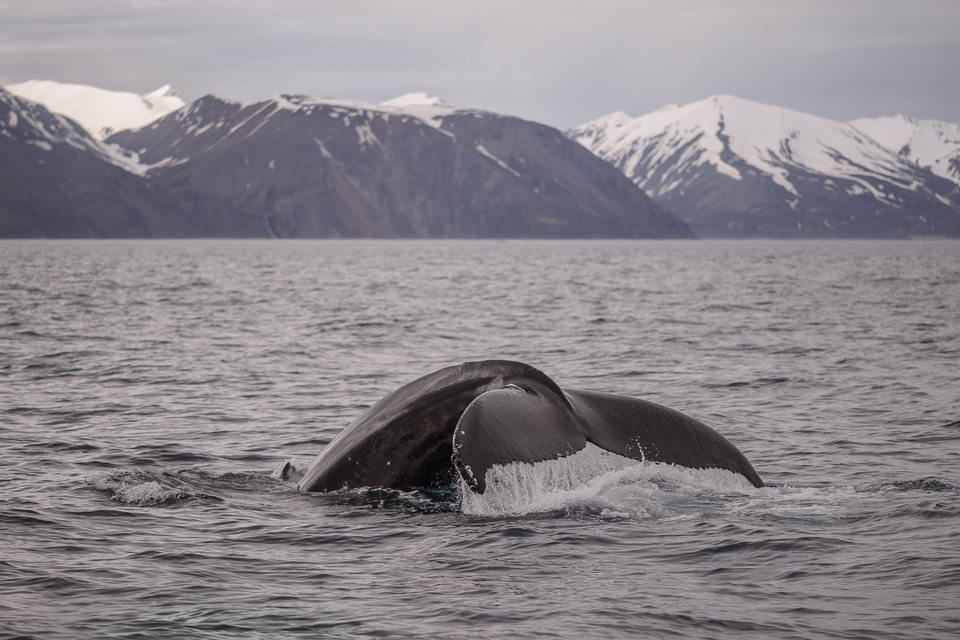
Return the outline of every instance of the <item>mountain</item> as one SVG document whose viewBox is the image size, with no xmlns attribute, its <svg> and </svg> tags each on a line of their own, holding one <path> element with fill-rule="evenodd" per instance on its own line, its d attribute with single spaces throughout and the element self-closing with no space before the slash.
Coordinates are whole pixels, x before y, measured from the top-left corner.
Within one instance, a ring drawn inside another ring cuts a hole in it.
<svg viewBox="0 0 960 640">
<path fill-rule="evenodd" d="M 960 125 L 936 120 L 918 120 L 902 115 L 890 117 L 854 119 L 850 124 L 901 156 L 931 171 L 960 185 Z"/>
<path fill-rule="evenodd" d="M 209 95 L 140 129 L 115 133 L 107 141 L 136 153 L 151 185 L 179 202 L 182 210 L 198 222 L 215 215 L 220 234 L 295 237 L 363 236 L 396 237 L 689 237 L 689 228 L 652 201 L 620 173 L 554 128 L 513 117 L 454 107 L 424 94 L 411 94 L 379 105 L 286 95 L 247 105 Z"/>
<path fill-rule="evenodd" d="M 853 125 L 729 96 L 716 96 L 683 106 L 671 105 L 635 119 L 619 111 L 572 129 L 568 135 L 611 163 L 659 202 L 676 212 L 698 234 L 712 236 L 818 237 L 904 237 L 914 235 L 960 235 L 960 201 L 954 183 L 890 149 Z"/>
<path fill-rule="evenodd" d="M 8 85 L 4 88 L 22 98 L 42 104 L 50 111 L 69 117 L 83 126 L 94 137 L 101 140 L 120 130 L 139 128 L 184 106 L 184 100 L 167 85 L 142 96 L 131 92 L 112 91 L 86 85 L 61 83 L 50 81 L 31 80 L 23 83 Z"/>
<path fill-rule="evenodd" d="M 131 157 L 92 138 L 81 126 L 69 119 L 51 112 L 41 105 L 18 97 L 0 87 L 0 185 L 0 237 L 79 237 L 183 235 L 190 223 L 137 172 L 141 169 Z"/>
</svg>

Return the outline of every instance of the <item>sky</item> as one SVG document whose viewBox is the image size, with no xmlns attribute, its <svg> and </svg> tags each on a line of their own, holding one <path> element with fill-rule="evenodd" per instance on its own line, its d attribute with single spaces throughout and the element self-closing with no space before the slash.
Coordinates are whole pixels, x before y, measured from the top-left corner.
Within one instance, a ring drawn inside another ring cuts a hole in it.
<svg viewBox="0 0 960 640">
<path fill-rule="evenodd" d="M 718 94 L 728 94 L 839 120 L 895 114 L 960 122 L 960 0 L 404 0 L 0 0 L 0 86 L 38 78 L 144 93 L 168 83 L 189 101 L 210 93 L 249 103 L 286 92 L 375 103 L 412 91 L 423 91 L 457 105 L 516 115 L 565 129 L 617 110 L 638 116 L 672 103 L 683 104 Z"/>
</svg>

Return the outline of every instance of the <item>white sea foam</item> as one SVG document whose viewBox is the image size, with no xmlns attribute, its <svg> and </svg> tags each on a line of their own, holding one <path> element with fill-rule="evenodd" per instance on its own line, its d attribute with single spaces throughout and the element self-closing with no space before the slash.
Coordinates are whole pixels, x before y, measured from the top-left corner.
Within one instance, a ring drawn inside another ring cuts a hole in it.
<svg viewBox="0 0 960 640">
<path fill-rule="evenodd" d="M 121 475 L 111 475 L 110 474 L 91 479 L 91 484 L 95 489 L 108 493 L 115 500 L 124 504 L 145 506 L 163 504 L 177 501 L 190 496 L 183 488 L 166 486 L 155 480 L 149 480 L 135 476 L 126 477 Z"/>
<path fill-rule="evenodd" d="M 511 516 L 581 508 L 597 511 L 603 517 L 656 517 L 671 513 L 670 502 L 700 494 L 740 494 L 756 491 L 746 479 L 729 471 L 717 469 L 692 469 L 659 463 L 644 462 L 621 456 L 589 444 L 585 449 L 571 456 L 531 464 L 520 462 L 493 466 L 486 474 L 486 490 L 483 495 L 474 493 L 461 482 L 461 509 L 464 514 L 486 516 Z"/>
<path fill-rule="evenodd" d="M 114 500 L 124 504 L 138 506 L 153 506 L 170 504 L 193 498 L 207 497 L 203 494 L 179 482 L 147 472 L 120 471 L 98 475 L 88 479 L 88 483 L 96 490 L 106 493 Z"/>
</svg>

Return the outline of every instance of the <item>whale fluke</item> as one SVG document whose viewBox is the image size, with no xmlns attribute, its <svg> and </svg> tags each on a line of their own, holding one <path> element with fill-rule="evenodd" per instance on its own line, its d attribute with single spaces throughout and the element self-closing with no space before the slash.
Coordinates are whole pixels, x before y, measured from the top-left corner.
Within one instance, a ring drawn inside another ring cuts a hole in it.
<svg viewBox="0 0 960 640">
<path fill-rule="evenodd" d="M 743 475 L 757 488 L 764 484 L 745 456 L 719 433 L 697 420 L 672 409 L 648 401 L 606 393 L 561 389 L 551 378 L 528 364 L 502 360 L 487 360 L 446 367 L 404 385 L 371 407 L 331 442 L 299 480 L 298 488 L 308 491 L 330 491 L 344 488 L 375 487 L 410 489 L 448 484 L 459 475 L 471 490 L 481 494 L 486 490 L 485 475 L 492 466 L 517 462 L 534 462 L 572 455 L 590 443 L 623 456 L 696 468 L 721 468 Z"/>
</svg>

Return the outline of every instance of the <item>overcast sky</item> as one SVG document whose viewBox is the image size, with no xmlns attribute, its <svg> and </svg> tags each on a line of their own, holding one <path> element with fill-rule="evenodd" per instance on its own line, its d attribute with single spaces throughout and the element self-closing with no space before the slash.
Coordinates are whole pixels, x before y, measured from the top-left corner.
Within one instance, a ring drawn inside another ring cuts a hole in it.
<svg viewBox="0 0 960 640">
<path fill-rule="evenodd" d="M 303 0 L 0 0 L 0 85 L 43 78 L 143 93 L 169 83 L 189 101 L 210 93 L 248 102 L 287 92 L 376 103 L 409 91 L 422 90 L 455 104 L 513 114 L 565 128 L 619 109 L 638 116 L 669 103 L 686 103 L 722 92 L 840 120 L 897 113 L 960 122 L 960 0 L 660 0 L 475 0 L 341 1 Z"/>
</svg>

